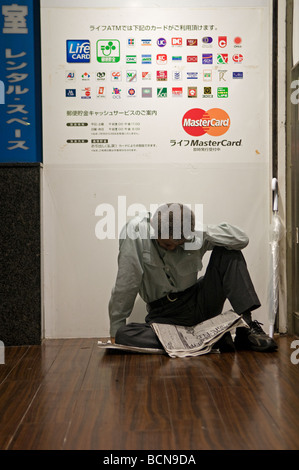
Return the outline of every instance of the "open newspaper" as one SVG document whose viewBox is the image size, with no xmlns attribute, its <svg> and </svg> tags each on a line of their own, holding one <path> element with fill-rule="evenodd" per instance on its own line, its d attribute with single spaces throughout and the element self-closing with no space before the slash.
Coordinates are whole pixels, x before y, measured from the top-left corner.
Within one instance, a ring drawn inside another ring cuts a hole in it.
<svg viewBox="0 0 299 470">
<path fill-rule="evenodd" d="M 197 356 L 211 352 L 215 343 L 227 332 L 237 327 L 248 327 L 244 320 L 231 309 L 215 317 L 190 327 L 174 325 L 154 323 L 151 326 L 158 337 L 168 355 L 173 358 L 178 357 Z"/>
<path fill-rule="evenodd" d="M 109 349 L 121 351 L 126 351 L 139 353 L 154 354 L 165 354 L 165 350 L 163 349 L 159 349 L 142 347 L 138 347 L 125 345 L 114 343 L 113 344 L 110 340 L 106 339 L 107 340 L 99 340 L 97 344 L 99 348 L 105 349 Z"/>
<path fill-rule="evenodd" d="M 230 310 L 210 319 L 191 327 L 166 324 L 153 323 L 151 326 L 162 344 L 164 349 L 158 349 L 138 347 L 110 343 L 112 342 L 108 340 L 98 341 L 98 347 L 105 349 L 111 349 L 150 354 L 163 354 L 167 353 L 171 358 L 180 357 L 195 356 L 217 351 L 213 347 L 218 340 L 227 332 L 237 327 L 246 327 L 248 326 L 241 317 L 231 310 Z"/>
</svg>

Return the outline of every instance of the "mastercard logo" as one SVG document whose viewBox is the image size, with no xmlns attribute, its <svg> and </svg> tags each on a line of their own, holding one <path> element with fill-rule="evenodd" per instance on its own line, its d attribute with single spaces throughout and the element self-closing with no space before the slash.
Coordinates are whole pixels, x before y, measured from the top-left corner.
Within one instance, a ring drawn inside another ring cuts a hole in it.
<svg viewBox="0 0 299 470">
<path fill-rule="evenodd" d="M 192 136 L 198 137 L 207 133 L 208 135 L 213 136 L 220 136 L 224 134 L 229 130 L 230 126 L 230 117 L 223 109 L 215 108 L 205 111 L 199 108 L 193 108 L 185 113 L 182 120 L 182 125 L 185 132 Z"/>
</svg>

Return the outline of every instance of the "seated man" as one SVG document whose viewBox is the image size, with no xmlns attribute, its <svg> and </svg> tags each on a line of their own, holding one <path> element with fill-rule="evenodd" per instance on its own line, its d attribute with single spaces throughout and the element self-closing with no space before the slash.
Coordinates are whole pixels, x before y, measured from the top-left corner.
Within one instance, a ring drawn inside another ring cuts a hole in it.
<svg viewBox="0 0 299 470">
<path fill-rule="evenodd" d="M 248 238 L 239 228 L 226 224 L 204 226 L 200 232 L 195 231 L 195 215 L 188 207 L 181 204 L 166 204 L 158 208 L 152 219 L 149 214 L 133 218 L 124 228 L 120 236 L 117 279 L 109 301 L 110 331 L 112 342 L 140 347 L 163 348 L 151 326 L 151 322 L 191 326 L 218 315 L 222 312 L 225 299 L 229 300 L 234 311 L 243 317 L 250 328 L 237 328 L 234 344 L 230 333 L 226 333 L 216 345 L 221 352 L 239 349 L 247 349 L 257 351 L 273 351 L 277 349 L 275 341 L 266 334 L 257 321 L 252 321 L 251 312 L 261 306 L 248 272 L 245 260 L 241 251 L 248 243 Z M 137 294 L 147 303 L 147 313 L 144 323 L 126 323 L 126 319 L 131 315 Z M 204 276 L 198 279 L 198 273 L 202 268 L 202 259 L 207 250 L 213 250 Z"/>
</svg>

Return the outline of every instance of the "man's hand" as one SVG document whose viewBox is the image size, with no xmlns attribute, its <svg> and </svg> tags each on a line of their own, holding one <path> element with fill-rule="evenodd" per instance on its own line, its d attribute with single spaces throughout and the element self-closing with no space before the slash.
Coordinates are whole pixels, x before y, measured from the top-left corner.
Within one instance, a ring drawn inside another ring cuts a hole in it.
<svg viewBox="0 0 299 470">
<path fill-rule="evenodd" d="M 112 344 L 115 344 L 115 337 L 111 337 L 110 339 Z"/>
</svg>

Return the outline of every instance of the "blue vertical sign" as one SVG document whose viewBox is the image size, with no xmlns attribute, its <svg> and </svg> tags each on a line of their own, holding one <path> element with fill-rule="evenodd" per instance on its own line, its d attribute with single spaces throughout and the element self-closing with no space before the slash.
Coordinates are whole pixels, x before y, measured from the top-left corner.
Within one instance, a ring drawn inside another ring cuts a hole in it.
<svg viewBox="0 0 299 470">
<path fill-rule="evenodd" d="M 32 0 L 0 0 L 0 123 L 0 162 L 41 162 L 41 116 L 40 93 L 40 47 L 39 14 L 39 3 Z"/>
</svg>

